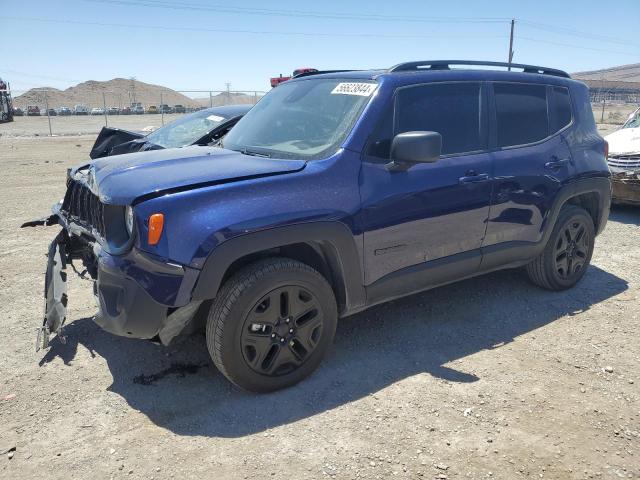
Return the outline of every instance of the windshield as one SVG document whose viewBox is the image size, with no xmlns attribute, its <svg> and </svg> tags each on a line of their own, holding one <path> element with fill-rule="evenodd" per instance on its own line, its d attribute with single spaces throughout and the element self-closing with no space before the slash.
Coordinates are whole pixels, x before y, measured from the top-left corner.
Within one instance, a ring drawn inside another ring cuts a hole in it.
<svg viewBox="0 0 640 480">
<path fill-rule="evenodd" d="M 308 159 L 323 158 L 332 154 L 346 137 L 362 109 L 378 85 L 371 82 L 346 82 L 336 79 L 310 79 L 301 81 L 280 84 L 264 97 L 227 135 L 223 141 L 224 148 L 249 153 L 256 153 L 274 157 Z"/>
<path fill-rule="evenodd" d="M 175 148 L 192 144 L 207 134 L 219 125 L 227 120 L 225 117 L 213 113 L 207 110 L 203 110 L 183 117 L 172 122 L 160 128 L 149 134 L 146 138 L 148 141 L 165 148 Z"/>
<path fill-rule="evenodd" d="M 638 109 L 632 114 L 631 114 L 629 118 L 625 123 L 622 128 L 640 128 L 640 109 Z"/>
</svg>

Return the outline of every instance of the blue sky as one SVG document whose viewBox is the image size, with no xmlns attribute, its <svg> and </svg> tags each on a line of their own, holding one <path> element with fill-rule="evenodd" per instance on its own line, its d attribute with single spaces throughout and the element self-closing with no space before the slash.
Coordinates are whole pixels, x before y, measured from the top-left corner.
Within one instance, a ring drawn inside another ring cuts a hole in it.
<svg viewBox="0 0 640 480">
<path fill-rule="evenodd" d="M 589 0 L 487 1 L 345 1 L 325 0 L 321 2 L 240 0 L 236 2 L 221 0 L 63 0 L 54 2 L 37 0 L 0 0 L 0 75 L 17 91 L 39 86 L 66 88 L 82 81 L 134 76 L 142 81 L 164 85 L 177 90 L 222 90 L 229 81 L 232 90 L 269 90 L 269 77 L 289 73 L 296 67 L 307 66 L 323 69 L 386 67 L 407 60 L 447 58 L 505 61 L 508 52 L 509 18 L 516 17 L 514 61 L 562 68 L 572 72 L 640 62 L 640 0 L 619 0 L 609 3 Z M 602 9 L 611 4 L 608 13 Z"/>
</svg>

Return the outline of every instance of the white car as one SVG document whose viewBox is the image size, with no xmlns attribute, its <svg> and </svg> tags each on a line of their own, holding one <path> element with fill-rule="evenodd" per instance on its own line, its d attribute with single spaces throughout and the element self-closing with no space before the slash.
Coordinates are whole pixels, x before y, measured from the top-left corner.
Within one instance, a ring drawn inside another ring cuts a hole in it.
<svg viewBox="0 0 640 480">
<path fill-rule="evenodd" d="M 87 106 L 82 104 L 78 104 L 74 106 L 74 114 L 77 115 L 87 115 L 89 111 Z"/>
<path fill-rule="evenodd" d="M 105 113 L 105 112 L 104 108 L 98 107 L 93 107 L 91 111 L 91 115 L 104 115 Z"/>
<path fill-rule="evenodd" d="M 621 128 L 605 137 L 609 145 L 609 166 L 614 173 L 624 170 L 635 169 L 640 170 L 640 107 L 631 114 Z"/>
<path fill-rule="evenodd" d="M 609 152 L 607 161 L 612 174 L 613 202 L 640 205 L 640 108 L 637 108 L 628 118 L 621 128 L 605 137 L 609 145 Z"/>
</svg>

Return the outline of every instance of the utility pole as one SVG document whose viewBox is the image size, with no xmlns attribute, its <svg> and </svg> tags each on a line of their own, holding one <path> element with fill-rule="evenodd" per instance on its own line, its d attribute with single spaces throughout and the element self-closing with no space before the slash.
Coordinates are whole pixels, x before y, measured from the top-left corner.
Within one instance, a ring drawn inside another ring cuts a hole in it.
<svg viewBox="0 0 640 480">
<path fill-rule="evenodd" d="M 164 93 L 160 92 L 160 100 L 161 118 L 162 126 L 164 126 L 164 109 L 163 98 L 163 94 Z"/>
<path fill-rule="evenodd" d="M 231 84 L 228 82 L 224 85 L 226 85 L 227 101 L 227 104 L 231 103 L 230 102 L 230 88 Z"/>
<path fill-rule="evenodd" d="M 514 53 L 513 48 L 514 31 L 515 19 L 511 19 L 510 35 L 509 48 L 508 61 L 509 65 L 508 69 L 510 72 Z"/>
<path fill-rule="evenodd" d="M 52 136 L 51 119 L 50 117 L 48 99 L 47 90 L 44 91 L 45 99 L 45 106 L 47 114 L 48 119 L 48 123 L 50 136 Z"/>
<path fill-rule="evenodd" d="M 104 92 L 102 93 L 103 99 L 103 110 L 105 121 L 105 126 L 108 127 L 107 111 L 105 94 Z"/>
<path fill-rule="evenodd" d="M 136 77 L 132 77 L 134 76 L 130 77 L 130 103 L 134 103 L 136 102 L 135 85 Z"/>
<path fill-rule="evenodd" d="M 605 103 L 605 93 L 606 95 L 605 88 L 605 76 L 603 71 L 602 76 L 602 85 L 601 89 L 602 95 L 602 104 L 601 119 L 601 123 L 604 123 Z"/>
</svg>

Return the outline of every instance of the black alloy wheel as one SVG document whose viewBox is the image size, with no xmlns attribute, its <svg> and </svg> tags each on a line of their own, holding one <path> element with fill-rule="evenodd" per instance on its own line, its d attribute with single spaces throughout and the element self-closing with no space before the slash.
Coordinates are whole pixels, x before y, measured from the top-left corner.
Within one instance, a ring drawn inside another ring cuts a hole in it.
<svg viewBox="0 0 640 480">
<path fill-rule="evenodd" d="M 245 320 L 241 336 L 241 347 L 245 361 L 256 372 L 264 375 L 277 376 L 289 373 L 301 366 L 311 355 L 317 346 L 322 334 L 323 314 L 318 301 L 314 294 L 304 287 L 289 285 L 273 290 L 259 299 L 249 312 Z"/>
</svg>

